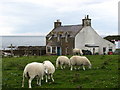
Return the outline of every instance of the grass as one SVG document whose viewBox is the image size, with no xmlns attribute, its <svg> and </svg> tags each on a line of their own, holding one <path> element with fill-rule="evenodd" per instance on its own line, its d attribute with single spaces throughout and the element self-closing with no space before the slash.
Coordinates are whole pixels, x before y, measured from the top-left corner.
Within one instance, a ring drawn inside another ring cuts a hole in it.
<svg viewBox="0 0 120 90">
<path fill-rule="evenodd" d="M 55 71 L 54 76 L 55 82 L 53 83 L 54 82 L 45 83 L 45 81 L 42 81 L 42 85 L 41 87 L 36 85 L 36 80 L 34 79 L 32 83 L 32 88 L 116 88 L 120 87 L 118 83 L 118 69 L 120 69 L 118 66 L 118 59 L 118 55 L 93 55 L 89 56 L 88 54 L 87 58 L 88 57 L 92 64 L 92 69 L 90 70 L 88 69 L 84 71 L 83 72 L 82 67 L 80 70 L 76 70 L 70 71 L 70 69 L 69 68 L 63 69 L 65 70 L 58 69 Z M 22 76 L 23 70 L 25 66 L 27 63 L 36 62 L 42 62 L 45 60 L 50 60 L 55 66 L 55 63 L 57 56 L 31 56 L 29 57 L 19 57 L 3 58 L 2 61 L 2 88 L 21 88 Z M 26 78 L 25 83 L 25 88 L 28 88 L 28 82 Z M 70 57 L 72 56 L 67 56 Z"/>
</svg>

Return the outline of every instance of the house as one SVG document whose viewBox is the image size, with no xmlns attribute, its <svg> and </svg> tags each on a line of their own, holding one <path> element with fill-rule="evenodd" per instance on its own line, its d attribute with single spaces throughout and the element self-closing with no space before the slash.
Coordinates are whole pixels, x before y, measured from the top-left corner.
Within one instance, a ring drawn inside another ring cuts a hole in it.
<svg viewBox="0 0 120 90">
<path fill-rule="evenodd" d="M 46 37 L 46 54 L 50 54 L 65 55 L 72 55 L 73 53 L 73 49 L 76 48 L 84 50 L 88 50 L 92 52 L 92 54 L 99 53 L 99 54 L 103 54 L 107 53 L 106 54 L 110 51 L 115 51 L 115 44 L 114 44 L 109 41 L 104 39 L 100 36 L 97 33 L 92 27 L 91 24 L 91 18 L 90 20 L 89 16 L 88 14 L 86 18 L 86 15 L 84 19 L 82 19 L 82 24 L 78 25 L 65 25 L 65 26 L 59 21 L 61 20 L 56 20 L 58 21 L 54 22 L 54 28 Z"/>
</svg>

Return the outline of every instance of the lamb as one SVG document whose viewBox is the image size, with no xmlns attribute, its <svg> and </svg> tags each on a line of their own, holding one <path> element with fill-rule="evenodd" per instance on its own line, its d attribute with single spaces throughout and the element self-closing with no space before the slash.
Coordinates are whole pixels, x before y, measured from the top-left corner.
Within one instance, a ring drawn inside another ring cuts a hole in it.
<svg viewBox="0 0 120 90">
<path fill-rule="evenodd" d="M 45 69 L 46 82 L 48 82 L 48 79 L 50 79 L 51 76 L 51 78 L 54 83 L 53 74 L 55 72 L 55 68 L 53 64 L 49 61 L 45 61 L 43 62 Z"/>
<path fill-rule="evenodd" d="M 70 67 L 70 61 L 68 57 L 64 56 L 59 56 L 56 61 L 56 70 L 59 66 L 59 64 L 62 70 L 63 68 L 62 66 L 64 65 L 64 69 L 66 64 L 67 65 Z"/>
<path fill-rule="evenodd" d="M 83 55 L 83 53 L 81 49 L 75 48 L 73 50 L 73 55 Z"/>
<path fill-rule="evenodd" d="M 37 79 L 37 83 L 40 87 L 41 85 L 41 80 L 43 77 L 45 69 L 43 63 L 33 62 L 28 64 L 27 64 L 23 72 L 23 76 L 22 87 L 24 87 L 24 80 L 25 76 L 27 78 L 29 78 L 29 88 L 32 88 L 31 85 L 32 80 L 36 77 Z"/>
<path fill-rule="evenodd" d="M 85 71 L 85 67 L 84 66 L 88 66 L 90 70 L 91 68 L 91 64 L 89 60 L 88 61 L 87 57 L 83 56 L 73 56 L 70 58 L 71 68 L 71 72 L 73 70 L 73 66 L 83 66 L 83 71 L 84 69 Z M 76 68 L 75 67 L 75 69 L 76 69 Z"/>
</svg>

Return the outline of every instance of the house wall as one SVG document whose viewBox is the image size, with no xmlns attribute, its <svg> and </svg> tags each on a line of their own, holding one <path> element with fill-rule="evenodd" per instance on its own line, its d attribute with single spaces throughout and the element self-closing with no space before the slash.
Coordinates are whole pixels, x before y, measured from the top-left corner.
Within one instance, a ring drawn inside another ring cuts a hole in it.
<svg viewBox="0 0 120 90">
<path fill-rule="evenodd" d="M 103 47 L 106 47 L 106 52 L 105 52 L 106 54 L 111 46 L 114 52 L 115 50 L 115 45 L 112 43 L 104 39 L 96 33 L 96 32 L 92 27 L 88 26 L 87 26 L 85 27 L 76 35 L 75 40 L 75 48 L 84 49 L 92 50 L 91 51 L 92 53 L 93 49 L 94 48 L 91 48 L 85 47 L 85 44 L 92 44 L 100 46 L 99 47 L 99 48 L 95 50 L 98 51 L 99 54 L 103 54 Z"/>
<path fill-rule="evenodd" d="M 61 37 L 59 41 L 60 42 L 58 42 L 57 37 L 53 37 L 51 40 L 47 40 L 50 38 L 46 37 L 46 45 L 51 41 L 55 43 L 61 43 L 60 44 L 60 46 L 59 46 L 61 49 L 61 54 L 64 55 L 72 55 L 73 52 L 72 51 L 75 46 L 74 45 L 74 37 L 69 37 L 68 36 L 67 41 L 66 43 L 65 37 Z M 46 53 L 48 54 L 52 54 L 52 47 L 59 47 L 57 46 L 46 46 Z M 50 49 L 51 52 L 48 52 L 47 50 L 47 47 L 50 47 L 51 51 Z M 56 53 L 57 55 L 57 51 L 56 49 Z M 55 54 L 55 53 L 54 52 L 54 54 Z"/>
<path fill-rule="evenodd" d="M 61 44 L 62 50 L 62 54 L 65 55 L 72 55 L 73 52 L 72 51 L 74 47 L 74 38 L 72 37 L 70 37 L 66 40 L 68 41 L 66 43 L 65 38 L 62 38 Z"/>
</svg>

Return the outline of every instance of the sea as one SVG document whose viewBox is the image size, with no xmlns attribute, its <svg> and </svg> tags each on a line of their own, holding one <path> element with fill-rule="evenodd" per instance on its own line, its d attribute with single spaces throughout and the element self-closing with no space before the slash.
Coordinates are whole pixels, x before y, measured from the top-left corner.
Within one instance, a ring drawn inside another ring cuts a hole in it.
<svg viewBox="0 0 120 90">
<path fill-rule="evenodd" d="M 46 44 L 46 40 L 45 36 L 0 36 L 0 40 L 1 44 L 0 46 L 0 50 L 8 50 L 11 48 L 8 48 L 11 44 L 13 44 L 11 45 L 16 47 L 21 46 L 45 46 Z"/>
<path fill-rule="evenodd" d="M 45 36 L 0 36 L 0 50 L 8 50 L 11 48 L 7 48 L 12 44 L 12 46 L 18 47 L 19 46 L 45 46 L 46 44 L 46 40 Z M 116 48 L 120 48 L 120 42 L 115 42 L 116 46 Z"/>
</svg>

